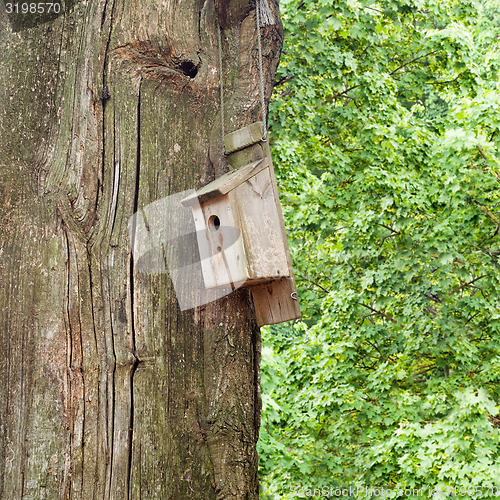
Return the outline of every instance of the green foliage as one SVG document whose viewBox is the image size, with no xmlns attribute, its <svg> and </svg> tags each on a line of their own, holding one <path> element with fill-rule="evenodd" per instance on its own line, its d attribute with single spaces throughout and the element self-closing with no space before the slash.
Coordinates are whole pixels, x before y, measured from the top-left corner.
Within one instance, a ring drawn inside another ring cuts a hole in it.
<svg viewBox="0 0 500 500">
<path fill-rule="evenodd" d="M 500 240 L 499 139 L 500 119 L 499 52 L 499 3 L 450 0 L 394 0 L 379 2 L 368 0 L 281 1 L 286 40 L 271 112 L 271 135 L 303 313 L 303 321 L 266 329 L 263 362 L 263 419 L 260 447 L 264 498 L 290 498 L 294 484 L 316 488 L 348 485 L 434 488 L 500 485 L 500 432 L 496 416 L 500 398 Z"/>
</svg>

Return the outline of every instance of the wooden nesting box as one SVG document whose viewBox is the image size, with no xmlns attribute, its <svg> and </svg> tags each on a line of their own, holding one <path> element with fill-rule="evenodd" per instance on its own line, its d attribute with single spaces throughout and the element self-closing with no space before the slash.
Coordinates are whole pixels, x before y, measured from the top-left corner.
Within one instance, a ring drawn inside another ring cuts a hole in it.
<svg viewBox="0 0 500 500">
<path fill-rule="evenodd" d="M 239 169 L 229 172 L 182 201 L 184 206 L 191 206 L 196 228 L 204 281 L 207 288 L 234 286 L 238 287 L 267 282 L 289 276 L 286 248 L 280 229 L 280 215 L 277 210 L 272 185 L 269 161 L 264 158 Z"/>
<path fill-rule="evenodd" d="M 267 145 L 267 153 L 261 145 L 263 126 L 258 122 L 226 136 L 225 141 L 229 162 L 238 168 L 227 173 L 183 200 L 182 205 L 191 207 L 196 228 L 203 277 L 206 288 L 251 286 L 258 325 L 277 323 L 299 318 L 300 314 L 288 246 L 272 163 Z M 250 162 L 242 166 L 238 166 L 243 162 Z"/>
</svg>

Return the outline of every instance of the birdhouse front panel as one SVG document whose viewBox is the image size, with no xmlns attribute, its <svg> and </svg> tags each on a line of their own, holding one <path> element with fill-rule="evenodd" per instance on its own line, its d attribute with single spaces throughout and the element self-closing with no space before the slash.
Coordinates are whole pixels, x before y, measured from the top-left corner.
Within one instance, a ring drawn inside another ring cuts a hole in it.
<svg viewBox="0 0 500 500">
<path fill-rule="evenodd" d="M 192 206 L 195 224 L 203 276 L 206 288 L 212 288 L 228 286 L 238 287 L 247 281 L 247 266 L 241 233 L 238 227 L 238 208 L 229 195 L 223 195 L 200 204 Z"/>
</svg>

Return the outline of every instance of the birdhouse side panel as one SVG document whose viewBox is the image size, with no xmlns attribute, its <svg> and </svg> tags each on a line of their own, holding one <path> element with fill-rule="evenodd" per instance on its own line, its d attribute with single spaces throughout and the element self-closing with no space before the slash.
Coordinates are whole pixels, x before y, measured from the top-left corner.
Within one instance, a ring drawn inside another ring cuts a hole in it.
<svg viewBox="0 0 500 500">
<path fill-rule="evenodd" d="M 195 221 L 203 275 L 206 288 L 212 288 L 230 286 L 238 287 L 247 280 L 247 268 L 241 233 L 238 226 L 238 222 L 235 216 L 235 207 L 231 206 L 231 202 L 227 194 L 204 202 L 197 206 L 193 206 L 193 213 Z"/>
<path fill-rule="evenodd" d="M 286 252 L 287 248 L 282 235 L 278 210 L 276 204 L 280 201 L 275 199 L 271 176 L 268 167 L 244 182 L 228 194 L 233 198 L 239 209 L 239 224 L 241 229 L 244 249 L 247 261 L 247 273 L 249 280 L 276 279 L 290 275 Z"/>
</svg>

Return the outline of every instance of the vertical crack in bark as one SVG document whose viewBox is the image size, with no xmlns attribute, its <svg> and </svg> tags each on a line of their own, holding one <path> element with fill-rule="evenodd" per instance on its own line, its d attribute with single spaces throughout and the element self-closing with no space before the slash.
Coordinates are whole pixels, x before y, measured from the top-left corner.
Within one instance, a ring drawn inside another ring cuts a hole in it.
<svg viewBox="0 0 500 500">
<path fill-rule="evenodd" d="M 85 402 L 86 393 L 85 380 L 82 364 L 83 360 L 83 350 L 81 334 L 82 330 L 81 315 L 72 311 L 72 307 L 79 307 L 81 286 L 80 275 L 78 268 L 78 259 L 75 249 L 72 245 L 70 229 L 62 218 L 61 225 L 65 243 L 68 261 L 66 267 L 67 278 L 66 282 L 65 325 L 67 332 L 67 351 L 66 368 L 68 380 L 66 399 L 65 414 L 67 420 L 68 438 L 68 449 L 64 464 L 63 483 L 60 490 L 62 495 L 60 498 L 68 499 L 72 498 L 72 492 L 76 491 L 80 492 L 84 491 L 84 482 L 85 452 L 84 443 L 86 416 L 86 406 L 84 402 L 81 407 L 81 422 L 79 414 L 79 405 L 81 401 Z M 81 469 L 78 475 L 74 474 L 75 448 L 80 448 L 81 457 L 79 459 Z M 72 297 L 72 272 L 76 281 L 76 297 Z M 76 477 L 79 481 L 79 486 L 75 485 Z"/>
<path fill-rule="evenodd" d="M 116 219 L 118 200 L 118 196 L 120 189 L 120 178 L 121 158 L 119 157 L 117 163 L 116 158 L 116 150 L 113 144 L 113 188 L 111 202 L 111 206 L 108 225 L 110 238 L 113 234 Z M 115 111 L 113 111 L 113 130 L 116 130 L 116 118 Z"/>
<path fill-rule="evenodd" d="M 93 279 L 92 268 L 92 257 L 90 248 L 87 242 L 86 250 L 86 254 L 88 270 L 88 276 L 90 311 L 92 324 L 90 326 L 94 334 L 94 347 L 98 357 L 99 357 L 101 352 L 99 348 L 99 343 L 96 328 L 96 317 L 94 307 Z M 97 399 L 99 406 L 101 399 L 101 385 L 98 381 L 97 386 Z M 99 465 L 97 461 L 94 463 L 95 477 L 99 477 Z M 83 450 L 85 445 L 85 415 L 84 418 L 84 422 L 82 431 L 83 441 Z M 103 367 L 99 367 L 99 378 L 102 376 L 101 371 Z M 82 466 L 82 477 L 85 477 L 84 472 Z M 87 397 L 84 389 L 84 398 Z M 94 498 L 95 493 L 95 489 L 92 493 Z M 83 458 L 82 464 L 84 464 L 84 456 Z"/>
<path fill-rule="evenodd" d="M 103 94 L 101 95 L 102 105 L 102 171 L 101 175 L 102 181 L 104 184 L 105 164 L 105 133 L 106 129 L 105 122 L 105 115 L 106 105 L 109 98 L 104 96 L 105 89 L 107 89 L 107 68 L 109 49 L 111 39 L 113 23 L 113 18 L 115 2 L 114 4 L 114 0 L 111 6 L 110 23 L 108 38 L 106 43 L 106 47 L 104 52 L 103 69 Z M 101 23 L 101 28 L 103 27 L 105 19 L 106 13 L 106 9 L 108 4 L 108 0 L 106 0 L 103 11 Z"/>
<path fill-rule="evenodd" d="M 199 12 L 198 17 L 198 37 L 201 44 L 202 39 L 201 28 L 201 23 L 203 10 L 205 9 L 205 5 L 207 4 L 207 0 L 205 0 L 203 5 Z"/>
<path fill-rule="evenodd" d="M 87 249 L 87 261 L 89 277 L 89 287 L 90 303 L 92 322 L 92 330 L 94 334 L 94 340 L 96 353 L 100 353 L 99 346 L 98 338 L 96 329 L 94 305 L 93 281 L 92 264 L 92 257 L 90 248 L 87 246 L 86 251 Z"/>
<path fill-rule="evenodd" d="M 107 8 L 108 0 L 106 0 L 103 9 L 103 11 L 101 19 L 101 30 L 105 22 L 106 16 L 106 12 Z M 109 45 L 109 40 L 108 43 Z M 111 23 L 112 25 L 112 22 Z"/>
<path fill-rule="evenodd" d="M 71 262 L 69 238 L 64 222 L 61 223 L 62 229 L 66 245 L 67 258 L 66 273 L 66 294 L 65 315 L 67 340 L 66 375 L 67 382 L 66 393 L 63 398 L 66 402 L 64 410 L 66 414 L 68 430 L 67 443 L 67 450 L 64 462 L 62 492 L 64 498 L 70 498 L 71 484 L 71 475 L 72 449 L 74 433 L 74 422 L 73 415 L 71 415 L 72 409 L 71 399 L 73 394 L 71 366 L 73 354 L 73 335 L 71 323 L 70 304 L 70 296 L 71 292 L 70 287 Z"/>
<path fill-rule="evenodd" d="M 113 499 L 113 491 L 111 490 L 113 482 L 113 464 L 114 444 L 115 422 L 116 400 L 116 369 L 117 369 L 115 345 L 114 344 L 114 331 L 112 317 L 112 311 L 110 305 L 110 323 L 111 345 L 113 356 L 113 368 L 111 376 L 112 391 L 111 404 L 111 413 L 112 417 L 110 420 L 111 429 L 110 430 L 110 436 L 109 457 L 106 458 L 110 460 L 109 461 L 108 500 Z M 109 273 L 106 273 L 107 286 L 108 294 L 110 289 L 110 284 Z"/>
<path fill-rule="evenodd" d="M 82 420 L 80 434 L 81 432 L 81 442 L 77 444 L 81 445 L 81 464 L 80 491 L 83 493 L 85 472 L 85 459 L 86 455 L 85 444 L 86 415 L 87 415 L 86 400 L 86 376 L 84 373 L 83 361 L 84 351 L 82 336 L 83 327 L 80 313 L 78 316 L 79 338 L 79 346 L 80 352 L 78 353 L 79 359 L 79 373 L 81 380 L 81 394 L 83 399 L 82 414 Z M 77 300 L 79 300 L 80 294 L 80 274 L 78 268 L 78 258 L 75 252 L 75 267 L 77 283 L 78 296 Z M 74 357 L 70 362 L 74 363 Z"/>
<path fill-rule="evenodd" d="M 114 338 L 113 321 L 110 321 L 111 345 L 113 356 L 113 369 L 111 375 L 111 384 L 112 388 L 111 401 L 111 418 L 106 419 L 111 427 L 109 431 L 109 446 L 106 459 L 109 464 L 108 487 L 108 500 L 112 498 L 113 494 L 111 487 L 113 483 L 113 465 L 115 420 L 116 402 L 116 354 L 114 342 Z M 103 185 L 105 181 L 106 161 L 106 155 L 107 151 L 106 146 L 106 106 L 109 98 L 109 94 L 107 90 L 107 69 L 109 49 L 113 27 L 113 22 L 115 3 L 116 2 L 112 1 L 110 11 L 109 24 L 109 28 L 104 55 L 102 71 L 102 82 L 103 88 L 101 97 L 102 107 L 102 164 L 101 177 Z M 110 218 L 108 218 L 109 237 L 111 237 L 115 219 L 119 177 L 119 166 L 118 169 L 118 175 L 115 169 L 115 156 L 113 153 L 113 169 L 114 173 L 112 181 L 113 182 L 112 201 Z M 101 21 L 101 29 L 104 27 L 108 5 L 108 0 L 106 0 L 103 9 Z M 105 279 L 108 281 L 108 294 L 110 289 L 109 283 L 109 273 L 107 271 Z M 115 124 L 114 111 L 113 113 L 113 131 Z M 110 318 L 112 318 L 112 312 L 110 309 Z"/>
<path fill-rule="evenodd" d="M 131 311 L 131 327 L 133 355 L 135 359 L 131 369 L 130 378 L 130 421 L 129 428 L 128 449 L 129 455 L 128 459 L 127 478 L 127 500 L 131 499 L 131 479 L 133 451 L 132 443 L 133 439 L 134 413 L 134 376 L 139 363 L 136 347 L 134 308 L 134 268 L 133 251 L 130 252 L 130 289 Z M 136 214 L 138 209 L 141 157 L 141 89 L 142 79 L 139 83 L 137 109 L 137 147 L 136 166 L 135 189 L 133 204 L 133 213 Z M 131 247 L 133 250 L 135 245 L 135 224 L 132 228 Z"/>
</svg>

